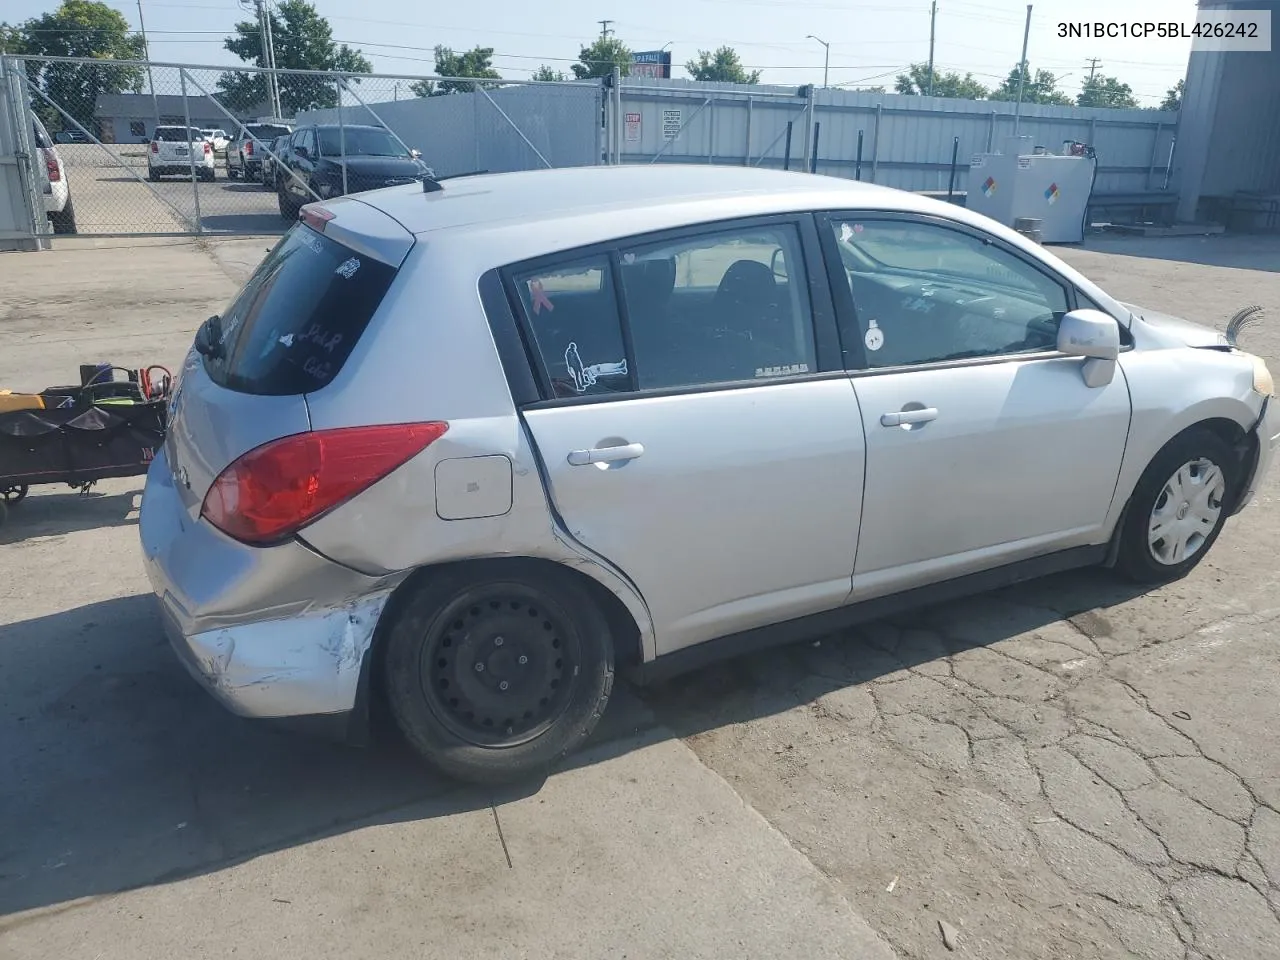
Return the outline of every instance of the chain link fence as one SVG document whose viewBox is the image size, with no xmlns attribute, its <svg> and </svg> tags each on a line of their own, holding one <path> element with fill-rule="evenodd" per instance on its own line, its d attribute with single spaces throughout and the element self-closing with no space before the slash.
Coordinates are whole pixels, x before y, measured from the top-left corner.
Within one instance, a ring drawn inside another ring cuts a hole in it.
<svg viewBox="0 0 1280 960">
<path fill-rule="evenodd" d="M 6 56 L 0 59 L 4 77 L 24 92 L 39 153 L 34 162 L 51 231 L 94 235 L 269 234 L 285 230 L 302 203 L 432 177 L 600 163 L 602 158 L 601 85 L 595 82 L 540 83 L 199 66 L 178 64 Z"/>
</svg>

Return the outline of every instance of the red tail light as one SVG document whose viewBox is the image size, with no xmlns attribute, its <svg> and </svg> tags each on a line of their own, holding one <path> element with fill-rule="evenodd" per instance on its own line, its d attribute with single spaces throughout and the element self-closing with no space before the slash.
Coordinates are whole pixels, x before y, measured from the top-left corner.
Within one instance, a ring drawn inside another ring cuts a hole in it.
<svg viewBox="0 0 1280 960">
<path fill-rule="evenodd" d="M 252 156 L 254 152 L 254 146 L 253 141 L 248 141 L 245 145 L 244 153 L 246 157 Z"/>
<path fill-rule="evenodd" d="M 211 144 L 207 140 L 203 144 L 203 154 L 208 155 L 212 153 L 212 148 Z"/>
<path fill-rule="evenodd" d="M 52 149 L 44 148 L 40 148 L 45 161 L 48 179 L 51 182 L 59 182 L 61 179 L 61 171 L 56 154 Z"/>
<path fill-rule="evenodd" d="M 203 517 L 229 536 L 252 545 L 268 545 L 282 541 L 383 478 L 442 436 L 449 429 L 446 422 L 422 422 L 325 430 L 289 436 L 250 450 L 222 471 L 207 492 L 202 508 Z"/>
<path fill-rule="evenodd" d="M 330 210 L 311 204 L 305 204 L 299 210 L 299 219 L 318 233 L 323 233 L 328 222 L 334 218 L 335 214 Z"/>
<path fill-rule="evenodd" d="M 152 141 L 150 145 L 150 149 L 152 153 L 159 153 L 158 145 L 158 141 Z"/>
</svg>

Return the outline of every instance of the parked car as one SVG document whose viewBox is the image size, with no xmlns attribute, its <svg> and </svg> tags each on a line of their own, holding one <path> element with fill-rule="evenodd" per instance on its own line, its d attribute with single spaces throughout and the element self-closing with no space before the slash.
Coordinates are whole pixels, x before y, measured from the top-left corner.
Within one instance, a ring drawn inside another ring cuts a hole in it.
<svg viewBox="0 0 1280 960">
<path fill-rule="evenodd" d="M 156 126 L 147 152 L 149 180 L 158 181 L 162 176 L 173 175 L 190 177 L 194 167 L 196 176 L 205 181 L 215 180 L 215 167 L 212 144 L 205 138 L 199 129 L 180 126 Z"/>
<path fill-rule="evenodd" d="M 38 117 L 33 117 L 34 138 L 39 157 L 38 168 L 45 212 L 55 234 L 73 234 L 77 232 L 75 213 L 65 165 L 48 133 L 47 129 Z"/>
<path fill-rule="evenodd" d="M 74 143 L 91 143 L 91 139 L 82 132 L 78 130 L 61 130 L 55 136 L 55 142 L 67 144 Z"/>
<path fill-rule="evenodd" d="M 301 127 L 294 132 L 282 161 L 295 176 L 279 177 L 278 195 L 280 215 L 287 219 L 295 219 L 301 205 L 318 198 L 323 199 L 417 181 L 435 176 L 416 149 L 408 148 L 384 127 L 348 124 L 340 126 L 335 124 Z"/>
<path fill-rule="evenodd" d="M 277 137 L 290 135 L 293 126 L 281 123 L 250 123 L 227 145 L 225 161 L 228 179 L 242 179 L 250 181 L 260 179 L 263 161 L 266 151 L 264 147 Z"/>
<path fill-rule="evenodd" d="M 201 133 L 212 145 L 215 153 L 221 153 L 225 151 L 229 141 L 229 139 L 225 131 L 220 128 L 202 128 Z"/>
<path fill-rule="evenodd" d="M 268 145 L 268 149 L 264 153 L 262 160 L 262 181 L 264 188 L 273 191 L 277 189 L 277 179 L 278 162 L 276 158 L 282 156 L 288 149 L 290 135 L 275 137 Z"/>
<path fill-rule="evenodd" d="M 309 204 L 224 313 L 201 326 L 180 375 L 167 438 L 148 475 L 139 524 L 145 563 L 178 656 L 215 697 L 241 715 L 322 722 L 348 735 L 365 729 L 370 701 L 380 699 L 420 755 L 454 777 L 491 782 L 539 773 L 582 743 L 606 708 L 617 667 L 647 680 L 768 643 L 795 641 L 907 608 L 1069 568 L 1101 564 L 1144 584 L 1176 581 L 1204 559 L 1227 521 L 1255 496 L 1280 441 L 1274 382 L 1264 362 L 1214 330 L 1118 301 L 1047 250 L 977 213 L 902 191 L 818 176 L 722 166 L 567 168 L 432 181 Z"/>
</svg>

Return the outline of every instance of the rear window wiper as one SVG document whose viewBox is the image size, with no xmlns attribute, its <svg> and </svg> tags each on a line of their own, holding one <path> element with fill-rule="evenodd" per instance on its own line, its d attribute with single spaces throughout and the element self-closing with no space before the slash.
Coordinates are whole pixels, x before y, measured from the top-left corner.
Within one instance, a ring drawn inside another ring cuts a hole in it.
<svg viewBox="0 0 1280 960">
<path fill-rule="evenodd" d="M 197 332 L 194 345 L 197 352 L 209 359 L 219 359 L 225 356 L 223 341 L 223 335 L 220 316 L 215 314 L 209 317 L 200 327 Z"/>
</svg>

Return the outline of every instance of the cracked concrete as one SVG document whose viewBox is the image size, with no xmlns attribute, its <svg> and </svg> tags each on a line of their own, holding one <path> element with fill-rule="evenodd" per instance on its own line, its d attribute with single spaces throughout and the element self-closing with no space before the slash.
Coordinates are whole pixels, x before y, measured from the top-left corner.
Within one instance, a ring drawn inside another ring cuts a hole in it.
<svg viewBox="0 0 1280 960">
<path fill-rule="evenodd" d="M 704 878 L 690 860 L 683 881 L 709 883 L 732 916 L 749 917 L 757 946 L 777 949 L 779 923 L 835 936 L 862 915 L 901 958 L 944 957 L 938 921 L 960 930 L 959 955 L 994 960 L 1263 960 L 1280 955 L 1280 726 L 1276 542 L 1280 475 L 1273 475 L 1254 505 L 1233 521 L 1204 563 L 1185 581 L 1142 594 L 1097 571 L 1054 577 L 701 671 L 644 695 L 658 728 L 681 737 L 715 778 L 692 780 L 717 803 L 678 828 L 691 834 L 709 823 L 724 859 Z M 97 613 L 70 610 L 66 596 L 22 601 L 17 586 L 0 586 L 0 598 L 49 624 L 10 677 L 11 703 L 40 705 L 16 717 L 15 781 L 38 800 L 10 800 L 10 822 L 30 827 L 0 841 L 0 882 L 53 908 L 30 923 L 28 943 L 80 945 L 73 877 L 96 896 L 144 884 L 148 931 L 168 930 L 173 909 L 238 897 L 265 935 L 279 922 L 252 899 L 282 875 L 323 906 L 326 924 L 370 922 L 384 894 L 411 911 L 382 870 L 399 858 L 426 902 L 460 887 L 458 876 L 424 884 L 418 859 L 437 842 L 462 846 L 459 833 L 408 831 L 426 786 L 392 761 L 351 760 L 303 741 L 256 739 L 187 687 L 166 652 L 139 645 L 133 633 L 147 618 L 118 595 L 121 571 L 96 562 L 79 567 L 74 591 L 97 600 Z M 1063 253 L 1123 298 L 1198 319 L 1220 321 L 1243 301 L 1261 302 L 1280 317 L 1280 272 L 1196 265 L 1200 242 L 1105 243 Z M 583 871 L 602 848 L 620 869 L 661 859 L 647 845 L 673 831 L 667 777 L 683 749 L 637 760 L 650 777 L 638 786 L 625 756 L 601 764 L 614 817 L 648 858 L 631 859 L 612 832 L 574 813 L 573 774 L 555 779 L 566 813 L 541 843 L 555 849 L 565 872 Z M 52 511 L 33 495 L 30 538 L 12 544 L 32 570 L 53 569 L 75 545 L 87 557 L 123 555 L 134 531 L 102 528 L 105 498 Z M 626 923 L 637 883 L 693 934 L 688 955 L 746 955 L 743 937 L 708 945 L 691 918 L 699 887 L 677 898 L 645 876 L 612 888 L 608 916 Z M 77 827 L 75 794 L 93 795 L 94 817 L 136 827 L 121 840 Z M 71 832 L 108 867 L 86 872 L 82 851 L 50 844 L 34 867 L 23 860 L 25 846 Z M 509 884 L 495 855 L 492 875 L 474 887 L 502 891 L 509 912 L 546 893 Z M 767 866 L 736 838 L 760 814 L 783 841 L 760 840 Z M 4 359 L 17 369 L 54 370 L 48 348 L 24 345 Z M 1261 326 L 1249 345 L 1280 371 L 1280 325 Z M 398 858 L 368 857 L 360 850 L 373 814 Z M 363 865 L 349 884 L 316 881 L 341 853 Z M 155 863 L 210 872 L 169 887 Z M 123 897 L 98 896 L 98 914 L 131 921 Z M 467 928 L 472 912 L 432 914 L 442 930 Z M 190 331 L 158 325 L 157 349 L 175 347 Z M 542 795 L 521 799 L 533 839 Z M 330 843 L 302 843 L 299 816 Z M 102 663 L 104 647 L 126 652 L 136 662 Z M 737 883 L 754 909 L 731 914 Z M 593 944 L 611 946 L 613 931 L 596 922 Z M 183 282 L 219 289 L 212 275 L 195 274 Z M 614 705 L 611 722 L 629 723 L 625 705 Z M 779 889 L 795 881 L 807 892 L 784 897 Z M 1226 257 L 1236 240 L 1209 248 Z M 83 672 L 62 680 L 68 661 Z M 76 764 L 60 762 L 70 742 Z M 245 948 L 262 947 L 241 929 Z"/>
</svg>

